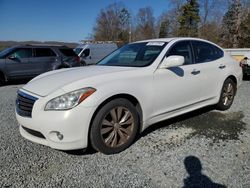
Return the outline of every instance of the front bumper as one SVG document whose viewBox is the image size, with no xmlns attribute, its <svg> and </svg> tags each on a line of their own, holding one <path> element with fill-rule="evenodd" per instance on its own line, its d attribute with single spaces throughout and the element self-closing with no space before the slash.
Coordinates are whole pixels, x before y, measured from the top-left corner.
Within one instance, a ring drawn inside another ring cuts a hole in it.
<svg viewBox="0 0 250 188">
<path fill-rule="evenodd" d="M 48 146 L 52 148 L 63 150 L 70 150 L 86 148 L 88 145 L 88 134 L 90 122 L 95 109 L 94 107 L 84 107 L 80 105 L 70 110 L 64 111 L 44 111 L 44 105 L 43 100 L 38 99 L 35 103 L 33 107 L 32 113 L 32 117 L 26 117 L 20 116 L 16 111 L 16 118 L 20 125 L 20 132 L 23 137 L 33 142 Z M 64 138 L 59 139 L 58 134 L 60 133 Z M 43 136 L 37 136 L 37 134 L 33 134 L 31 133 L 36 132 Z M 26 131 L 30 129 L 32 131 Z"/>
</svg>

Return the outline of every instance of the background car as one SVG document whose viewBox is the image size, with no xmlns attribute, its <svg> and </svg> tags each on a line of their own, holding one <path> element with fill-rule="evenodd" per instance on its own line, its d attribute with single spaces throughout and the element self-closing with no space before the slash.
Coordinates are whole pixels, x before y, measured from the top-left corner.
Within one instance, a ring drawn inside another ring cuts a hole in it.
<svg viewBox="0 0 250 188">
<path fill-rule="evenodd" d="M 46 145 L 56 149 L 67 150 L 85 148 L 90 145 L 98 151 L 108 154 L 121 152 L 132 144 L 138 134 L 154 123 L 207 106 L 213 105 L 219 110 L 226 110 L 230 108 L 233 102 L 236 92 L 242 81 L 242 70 L 238 63 L 233 59 L 218 46 L 208 41 L 192 38 L 168 38 L 162 39 L 147 40 L 128 44 L 115 51 L 94 66 L 89 66 L 67 70 L 58 70 L 43 74 L 33 79 L 19 90 L 17 98 L 16 116 L 20 126 L 20 132 L 22 136 L 34 142 Z"/>
<path fill-rule="evenodd" d="M 9 48 L 5 50 L 0 53 L 0 83 L 4 84 L 3 83 L 9 80 L 14 79 L 27 78 L 31 78 L 48 71 L 53 70 L 64 68 L 80 66 L 80 61 L 78 56 L 74 53 L 73 49 L 69 48 L 65 46 L 49 45 L 33 45 L 22 45 Z"/>
<path fill-rule="evenodd" d="M 106 56 L 110 54 L 112 52 L 117 49 L 117 45 L 115 43 L 111 42 L 100 42 L 96 41 L 94 42 L 90 42 L 82 44 L 81 44 L 74 49 L 74 50 L 78 55 L 84 63 L 82 64 L 91 65 L 95 64 L 98 62 Z"/>
<path fill-rule="evenodd" d="M 240 64 L 242 68 L 243 76 L 245 77 L 250 76 L 250 54 L 247 54 L 244 58 L 240 63 Z"/>
</svg>

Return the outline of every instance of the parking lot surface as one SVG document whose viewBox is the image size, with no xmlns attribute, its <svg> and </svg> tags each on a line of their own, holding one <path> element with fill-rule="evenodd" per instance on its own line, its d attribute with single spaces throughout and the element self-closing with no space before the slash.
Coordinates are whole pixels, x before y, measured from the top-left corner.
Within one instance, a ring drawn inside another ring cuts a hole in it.
<svg viewBox="0 0 250 188">
<path fill-rule="evenodd" d="M 146 130 L 131 147 L 121 153 L 113 155 L 106 155 L 88 150 L 85 152 L 79 151 L 65 152 L 52 149 L 48 147 L 33 143 L 22 138 L 19 133 L 18 126 L 14 113 L 16 92 L 23 85 L 11 85 L 0 87 L 0 187 L 153 187 L 189 187 L 193 186 L 208 187 L 250 187 L 250 81 L 244 81 L 238 92 L 233 105 L 230 110 L 223 112 L 218 111 L 208 108 L 203 109 L 166 121 L 157 124 Z"/>
</svg>

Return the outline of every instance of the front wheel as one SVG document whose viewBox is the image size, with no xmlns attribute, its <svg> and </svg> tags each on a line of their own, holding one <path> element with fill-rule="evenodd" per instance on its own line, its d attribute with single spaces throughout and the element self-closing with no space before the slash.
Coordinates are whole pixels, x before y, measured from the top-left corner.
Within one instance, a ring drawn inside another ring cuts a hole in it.
<svg viewBox="0 0 250 188">
<path fill-rule="evenodd" d="M 124 150 L 132 144 L 136 137 L 138 131 L 139 123 L 139 117 L 137 111 L 135 107 L 131 102 L 126 99 L 116 99 L 106 104 L 99 110 L 94 118 L 91 128 L 90 133 L 90 139 L 92 147 L 97 150 L 105 154 L 111 154 L 118 153 Z"/>
<path fill-rule="evenodd" d="M 226 110 L 230 108 L 233 102 L 235 94 L 236 94 L 236 84 L 232 79 L 228 78 L 224 83 L 222 89 L 219 102 L 217 103 L 216 107 L 218 110 L 222 110 L 222 111 Z"/>
</svg>

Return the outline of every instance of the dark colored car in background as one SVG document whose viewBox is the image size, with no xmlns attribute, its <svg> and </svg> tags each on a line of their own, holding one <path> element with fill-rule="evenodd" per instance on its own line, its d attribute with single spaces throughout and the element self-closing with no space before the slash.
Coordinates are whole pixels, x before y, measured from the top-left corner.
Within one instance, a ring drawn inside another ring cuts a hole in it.
<svg viewBox="0 0 250 188">
<path fill-rule="evenodd" d="M 246 76 L 244 77 L 249 76 L 250 76 L 250 65 L 246 64 L 242 65 L 243 72 L 243 76 Z"/>
<path fill-rule="evenodd" d="M 0 52 L 0 85 L 8 81 L 8 80 L 17 79 L 25 79 L 32 78 L 42 73 L 52 70 L 81 66 L 79 56 L 71 49 L 66 46 L 56 45 L 37 45 L 34 44 L 30 45 L 23 45 L 12 47 Z"/>
<path fill-rule="evenodd" d="M 240 61 L 240 66 L 242 67 L 243 77 L 243 79 L 246 79 L 249 75 L 250 77 L 250 58 L 246 56 Z"/>
</svg>

